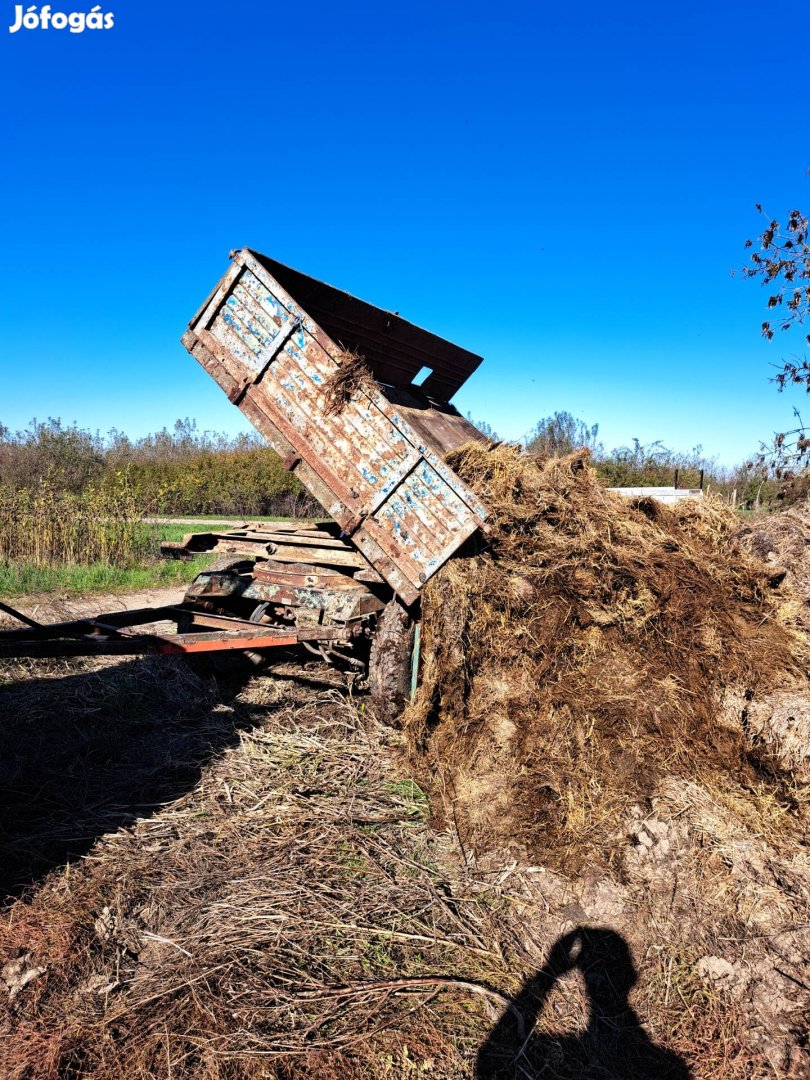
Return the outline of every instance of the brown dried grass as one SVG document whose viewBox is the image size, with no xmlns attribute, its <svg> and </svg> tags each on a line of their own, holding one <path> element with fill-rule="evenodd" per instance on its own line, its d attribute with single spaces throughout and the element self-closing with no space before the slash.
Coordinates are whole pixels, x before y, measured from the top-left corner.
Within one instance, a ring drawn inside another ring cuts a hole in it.
<svg viewBox="0 0 810 1080">
<path fill-rule="evenodd" d="M 649 500 L 625 501 L 600 487 L 585 451 L 555 460 L 525 456 L 513 447 L 470 444 L 453 453 L 450 463 L 491 508 L 490 533 L 449 562 L 427 585 L 423 599 L 423 677 L 418 697 L 403 717 L 415 763 L 433 782 L 466 839 L 480 848 L 511 841 L 553 866 L 571 869 L 593 864 L 617 868 L 618 836 L 629 805 L 649 803 L 663 777 L 699 779 L 790 803 L 794 796 L 792 777 L 783 773 L 765 745 L 751 746 L 743 727 L 720 708 L 723 691 L 732 686 L 750 698 L 776 688 L 799 687 L 805 692 L 806 644 L 765 567 L 734 541 L 739 519 L 719 502 L 684 502 L 669 508 Z M 779 827 L 791 828 L 788 814 Z"/>
<path fill-rule="evenodd" d="M 513 861 L 465 862 L 453 836 L 430 829 L 427 797 L 401 769 L 401 737 L 378 724 L 323 668 L 277 664 L 272 679 L 254 679 L 237 691 L 195 678 L 177 662 L 151 661 L 37 665 L 35 681 L 29 664 L 2 667 L 8 683 L 0 693 L 5 725 L 21 735 L 16 785 L 38 815 L 26 835 L 34 867 L 50 857 L 57 866 L 42 883 L 5 910 L 0 921 L 0 969 L 14 960 L 39 973 L 12 999 L 0 981 L 0 1075 L 15 1080 L 115 1078 L 250 1080 L 467 1078 L 509 995 L 535 976 L 555 939 L 575 921 L 611 925 L 627 938 L 640 973 L 631 1001 L 653 1040 L 680 1053 L 700 1076 L 746 1080 L 772 1075 L 762 1055 L 748 1049 L 747 1012 L 700 980 L 695 966 L 703 952 L 719 950 L 717 906 L 726 906 L 716 871 L 704 889 L 713 907 L 697 904 L 696 874 L 679 874 L 680 888 L 697 908 L 687 939 L 668 928 L 667 917 L 687 924 L 667 876 L 665 904 L 654 906 L 642 863 L 633 871 L 642 881 L 621 916 L 581 894 L 588 876 L 524 875 Z M 559 1080 L 607 1076 L 599 1042 L 588 1043 L 589 1002 L 580 973 L 570 972 L 551 992 L 522 1065 Z M 723 806 L 675 788 L 655 811 L 680 823 L 694 816 L 706 845 L 736 866 L 752 857 L 747 832 L 716 838 Z M 98 833 L 86 856 L 61 868 L 49 844 Z M 655 1077 L 632 1069 L 633 1052 L 647 1053 L 644 1035 L 630 1024 L 627 1075 Z M 13 826 L 22 849 L 27 820 L 22 809 Z M 644 925 L 650 909 L 660 924 Z"/>
<path fill-rule="evenodd" d="M 325 401 L 323 412 L 327 415 L 338 415 L 343 412 L 347 404 L 363 390 L 373 389 L 376 385 L 371 371 L 365 358 L 358 353 L 350 350 L 341 350 L 335 358 L 339 367 L 324 383 Z"/>
<path fill-rule="evenodd" d="M 87 857 L 52 875 L 42 888 L 8 908 L 0 924 L 0 968 L 14 958 L 43 971 L 16 996 L 8 997 L 0 980 L 0 1075 L 15 1080 L 63 1077 L 208 1077 L 212 1078 L 418 1076 L 426 1060 L 436 1075 L 461 1077 L 466 1071 L 460 1047 L 475 1045 L 493 1015 L 509 1001 L 489 985 L 504 982 L 504 959 L 490 907 L 447 883 L 439 846 L 426 826 L 426 797 L 415 783 L 390 770 L 380 750 L 388 734 L 318 674 L 314 689 L 286 677 L 282 667 L 273 680 L 257 680 L 230 705 L 211 701 L 211 690 L 189 675 L 177 678 L 203 712 L 194 719 L 203 729 L 230 724 L 234 745 L 211 764 L 191 791 L 160 809 L 100 838 Z M 64 724 L 98 707 L 103 688 L 90 671 L 72 698 L 56 677 Z M 107 675 L 135 690 L 138 664 Z M 140 713 L 139 723 L 157 729 L 158 719 Z M 182 753 L 175 737 L 167 736 L 166 747 Z"/>
</svg>

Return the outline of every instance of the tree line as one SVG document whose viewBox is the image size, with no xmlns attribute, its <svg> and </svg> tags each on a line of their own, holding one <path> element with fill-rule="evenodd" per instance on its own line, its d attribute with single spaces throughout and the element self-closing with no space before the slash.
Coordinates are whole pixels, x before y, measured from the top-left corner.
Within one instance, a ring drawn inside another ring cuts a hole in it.
<svg viewBox="0 0 810 1080">
<path fill-rule="evenodd" d="M 228 435 L 200 430 L 192 419 L 178 419 L 174 426 L 135 440 L 115 429 L 104 435 L 50 418 L 47 422 L 32 421 L 25 430 L 15 432 L 0 424 L 0 489 L 15 491 L 42 488 L 75 495 L 90 491 L 118 497 L 123 494 L 146 515 L 317 516 L 323 511 L 257 434 Z M 555 457 L 585 446 L 590 451 L 595 469 L 607 486 L 672 486 L 676 478 L 680 487 L 698 487 L 702 473 L 705 486 L 744 507 L 767 506 L 784 500 L 784 487 L 757 458 L 733 468 L 722 468 L 698 446 L 687 453 L 671 450 L 660 441 L 643 444 L 636 438 L 631 445 L 607 450 L 599 436 L 599 425 L 586 423 L 563 410 L 539 420 L 524 442 L 527 451 Z M 475 422 L 489 437 L 498 436 L 486 422 Z"/>
<path fill-rule="evenodd" d="M 758 453 L 750 460 L 732 467 L 723 467 L 699 445 L 688 452 L 671 450 L 660 439 L 646 444 L 634 438 L 632 444 L 608 450 L 599 437 L 599 423 L 590 424 L 565 411 L 558 411 L 538 421 L 523 443 L 527 452 L 549 457 L 560 456 L 585 447 L 588 451 L 597 474 L 608 487 L 677 486 L 683 488 L 698 488 L 702 478 L 704 489 L 722 496 L 741 509 L 776 508 L 803 496 L 796 485 L 789 491 Z M 498 435 L 488 423 L 467 417 L 488 437 L 498 442 Z"/>
<path fill-rule="evenodd" d="M 26 429 L 14 432 L 0 423 L 0 487 L 12 491 L 45 487 L 58 492 L 76 495 L 92 490 L 101 493 L 123 493 L 146 514 L 164 515 L 309 516 L 323 513 L 295 477 L 283 468 L 280 458 L 255 434 L 230 435 L 199 430 L 194 420 L 178 419 L 173 427 L 135 440 L 115 429 L 105 435 L 52 419 L 42 422 L 33 419 Z"/>
</svg>

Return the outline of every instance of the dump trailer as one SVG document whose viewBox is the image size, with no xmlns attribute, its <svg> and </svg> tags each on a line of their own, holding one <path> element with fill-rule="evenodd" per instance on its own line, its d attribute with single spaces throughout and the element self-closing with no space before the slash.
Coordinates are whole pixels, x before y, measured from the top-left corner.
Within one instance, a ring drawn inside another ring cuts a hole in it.
<svg viewBox="0 0 810 1080">
<path fill-rule="evenodd" d="M 237 653 L 257 661 L 272 647 L 296 645 L 360 674 L 383 710 L 397 710 L 417 678 L 420 593 L 427 580 L 478 530 L 486 529 L 487 509 L 446 463 L 446 454 L 466 441 L 485 438 L 449 401 L 481 363 L 482 358 L 400 318 L 245 247 L 232 253 L 229 268 L 190 322 L 182 343 L 283 460 L 284 465 L 324 509 L 324 520 L 313 523 L 247 523 L 239 529 L 189 535 L 180 543 L 164 543 L 164 555 L 182 559 L 209 551 L 217 561 L 191 584 L 182 605 L 150 612 L 177 622 L 176 634 L 135 633 L 131 626 L 151 622 L 148 612 L 110 614 L 85 623 L 42 627 L 16 612 L 30 627 L 0 635 L 0 655 L 76 655 L 83 641 L 90 651 L 135 651 L 139 648 L 197 654 Z"/>
</svg>

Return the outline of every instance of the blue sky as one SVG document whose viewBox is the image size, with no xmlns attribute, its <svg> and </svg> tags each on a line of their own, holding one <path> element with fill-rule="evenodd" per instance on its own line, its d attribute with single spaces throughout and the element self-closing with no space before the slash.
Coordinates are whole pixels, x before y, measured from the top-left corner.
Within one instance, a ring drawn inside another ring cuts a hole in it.
<svg viewBox="0 0 810 1080">
<path fill-rule="evenodd" d="M 802 350 L 799 336 L 767 343 L 758 334 L 766 297 L 756 284 L 730 275 L 744 260 L 743 242 L 758 231 L 757 201 L 775 215 L 810 202 L 810 85 L 800 59 L 810 20 L 806 3 L 440 4 L 304 3 L 111 0 L 115 29 L 74 35 L 51 30 L 8 33 L 16 5 L 4 1 L 0 43 L 2 129 L 0 298 L 0 422 L 19 428 L 34 416 L 141 434 L 188 415 L 205 428 L 242 431 L 244 420 L 178 343 L 186 324 L 227 264 L 228 249 L 248 245 L 370 300 L 484 355 L 485 362 L 455 403 L 515 439 L 540 417 L 564 408 L 599 427 L 608 446 L 658 439 L 679 450 L 700 444 L 724 463 L 741 459 L 789 420 L 802 395 L 779 395 L 768 379 L 781 355 Z M 71 0 L 54 10 L 89 10 L 91 3 Z"/>
</svg>

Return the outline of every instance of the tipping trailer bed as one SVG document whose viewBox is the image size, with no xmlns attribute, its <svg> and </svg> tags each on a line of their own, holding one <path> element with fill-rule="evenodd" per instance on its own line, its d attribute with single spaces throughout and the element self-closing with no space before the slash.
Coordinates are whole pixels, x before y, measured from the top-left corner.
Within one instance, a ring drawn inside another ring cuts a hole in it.
<svg viewBox="0 0 810 1080">
<path fill-rule="evenodd" d="M 421 587 L 476 529 L 482 526 L 488 510 L 444 462 L 444 452 L 479 433 L 446 402 L 480 363 L 481 358 L 401 319 L 246 248 L 232 253 L 232 265 L 190 324 L 182 342 L 283 459 L 366 560 L 408 606 L 417 601 Z M 329 412 L 325 384 L 345 360 L 347 349 L 364 356 L 376 380 L 376 386 L 364 388 L 338 411 Z M 425 367 L 431 372 L 419 387 L 412 382 Z"/>
</svg>

